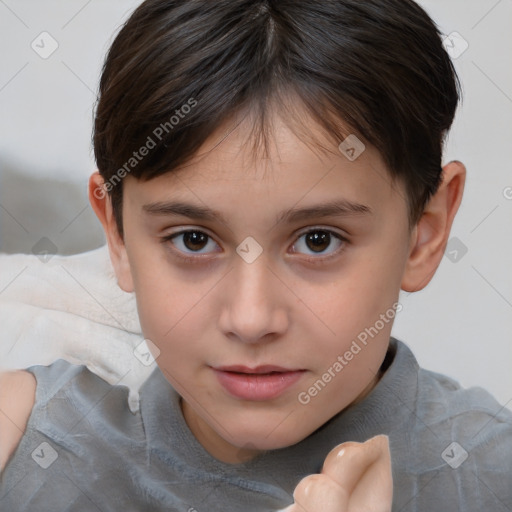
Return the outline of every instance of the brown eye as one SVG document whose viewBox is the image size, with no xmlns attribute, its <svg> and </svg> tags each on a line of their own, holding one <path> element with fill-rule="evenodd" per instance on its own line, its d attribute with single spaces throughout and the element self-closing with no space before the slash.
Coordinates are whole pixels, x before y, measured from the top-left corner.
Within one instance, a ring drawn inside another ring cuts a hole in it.
<svg viewBox="0 0 512 512">
<path fill-rule="evenodd" d="M 219 247 L 214 240 L 207 234 L 198 230 L 189 230 L 165 236 L 161 241 L 165 243 L 171 243 L 174 247 L 173 251 L 187 255 L 204 255 L 219 251 L 215 249 Z"/>
<path fill-rule="evenodd" d="M 183 237 L 183 243 L 186 248 L 192 251 L 198 251 L 205 247 L 209 237 L 204 233 L 197 231 L 187 231 L 189 232 L 182 233 Z"/>
<path fill-rule="evenodd" d="M 293 246 L 293 252 L 308 255 L 318 255 L 317 259 L 321 259 L 322 256 L 328 257 L 338 252 L 345 245 L 346 239 L 333 231 L 321 229 L 314 229 L 302 234 L 299 237 Z"/>
<path fill-rule="evenodd" d="M 306 244 L 308 248 L 315 252 L 321 252 L 325 250 L 329 245 L 331 241 L 331 236 L 329 232 L 325 231 L 315 231 L 306 234 Z"/>
</svg>

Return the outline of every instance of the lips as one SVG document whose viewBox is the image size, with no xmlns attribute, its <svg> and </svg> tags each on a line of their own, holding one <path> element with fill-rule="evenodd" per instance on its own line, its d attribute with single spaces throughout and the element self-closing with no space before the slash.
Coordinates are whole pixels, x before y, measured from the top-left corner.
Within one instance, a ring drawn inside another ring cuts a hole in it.
<svg viewBox="0 0 512 512">
<path fill-rule="evenodd" d="M 230 366 L 226 366 L 213 368 L 217 370 L 230 372 L 250 374 L 264 374 L 274 372 L 278 372 L 283 373 L 293 371 L 293 370 L 278 366 L 272 365 L 263 365 L 252 368 L 241 365 L 234 365 Z"/>
<path fill-rule="evenodd" d="M 288 369 L 283 367 L 272 365 L 263 365 L 252 368 L 240 365 L 233 365 L 220 367 L 212 368 L 221 386 L 232 396 L 243 400 L 256 401 L 261 401 L 270 400 L 276 398 L 282 394 L 299 380 L 300 380 L 305 370 Z"/>
</svg>

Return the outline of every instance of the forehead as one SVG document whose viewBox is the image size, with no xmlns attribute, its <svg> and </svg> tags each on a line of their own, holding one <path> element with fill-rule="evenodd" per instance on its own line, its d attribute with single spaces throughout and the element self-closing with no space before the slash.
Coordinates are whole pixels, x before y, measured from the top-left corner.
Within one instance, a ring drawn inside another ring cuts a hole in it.
<svg viewBox="0 0 512 512">
<path fill-rule="evenodd" d="M 358 155 L 355 159 L 345 152 L 348 143 L 342 146 L 343 152 L 313 121 L 302 124 L 302 134 L 278 115 L 272 115 L 267 147 L 255 145 L 254 120 L 248 117 L 223 123 L 207 140 L 192 158 L 179 168 L 145 182 L 139 181 L 128 176 L 126 182 L 126 192 L 137 191 L 133 198 L 140 205 L 173 199 L 181 199 L 231 213 L 234 207 L 275 209 L 279 207 L 333 201 L 340 199 L 353 204 L 366 205 L 373 211 L 382 211 L 391 204 L 404 201 L 405 196 L 402 184 L 393 182 L 380 154 L 373 146 L 350 135 L 349 142 L 361 145 L 354 148 Z M 308 127 L 309 133 L 304 133 L 304 126 Z"/>
</svg>

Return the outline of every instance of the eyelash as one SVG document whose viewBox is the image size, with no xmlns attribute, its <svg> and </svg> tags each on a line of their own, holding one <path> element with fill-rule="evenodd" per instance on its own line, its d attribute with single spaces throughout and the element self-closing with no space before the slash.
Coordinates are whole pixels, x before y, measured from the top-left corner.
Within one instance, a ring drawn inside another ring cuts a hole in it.
<svg viewBox="0 0 512 512">
<path fill-rule="evenodd" d="M 334 231 L 325 228 L 315 227 L 299 234 L 296 239 L 293 245 L 304 236 L 316 232 L 325 232 L 335 237 L 341 242 L 341 246 L 327 256 L 309 257 L 305 258 L 307 262 L 315 264 L 322 264 L 340 255 L 344 250 L 349 242 L 345 237 Z M 198 229 L 187 229 L 162 237 L 161 240 L 162 244 L 166 245 L 173 240 L 179 236 L 188 233 L 200 233 L 206 235 L 208 239 L 213 240 L 213 237 Z M 183 252 L 178 249 L 171 248 L 172 252 L 185 262 L 197 264 L 208 257 L 204 255 L 194 256 L 187 256 Z"/>
</svg>

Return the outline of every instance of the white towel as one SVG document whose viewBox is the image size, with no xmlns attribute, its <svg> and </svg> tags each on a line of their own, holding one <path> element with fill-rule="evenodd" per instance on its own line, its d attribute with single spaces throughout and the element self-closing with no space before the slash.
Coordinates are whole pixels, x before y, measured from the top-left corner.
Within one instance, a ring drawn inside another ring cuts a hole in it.
<svg viewBox="0 0 512 512">
<path fill-rule="evenodd" d="M 141 351 L 145 346 L 137 313 L 134 294 L 124 292 L 118 285 L 110 259 L 107 245 L 95 250 L 71 256 L 46 256 L 19 254 L 9 255 L 0 253 L 0 370 L 27 368 L 35 364 L 48 365 L 60 358 L 75 364 L 84 364 L 93 372 L 111 384 L 126 385 L 129 389 L 128 405 L 133 413 L 139 409 L 139 389 L 156 367 L 154 359 L 141 357 Z"/>
</svg>

